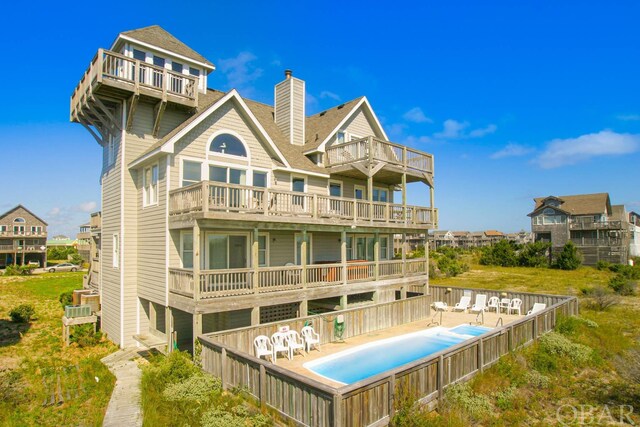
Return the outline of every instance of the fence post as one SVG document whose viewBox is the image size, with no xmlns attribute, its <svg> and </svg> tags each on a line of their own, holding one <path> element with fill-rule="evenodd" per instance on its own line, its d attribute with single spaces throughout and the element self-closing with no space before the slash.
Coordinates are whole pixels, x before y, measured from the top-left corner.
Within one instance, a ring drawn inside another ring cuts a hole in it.
<svg viewBox="0 0 640 427">
<path fill-rule="evenodd" d="M 341 408 L 342 402 L 342 398 L 340 394 L 334 394 L 332 399 L 333 413 L 333 427 L 339 427 L 343 425 L 342 420 L 342 406 Z"/>
<path fill-rule="evenodd" d="M 259 368 L 259 398 L 262 411 L 266 409 L 266 371 L 265 366 L 261 364 Z"/>
<path fill-rule="evenodd" d="M 508 347 L 510 352 L 513 351 L 513 326 L 510 326 L 508 330 Z"/>
<path fill-rule="evenodd" d="M 437 369 L 438 376 L 437 379 L 438 403 L 441 404 L 444 392 L 444 357 L 441 355 L 438 360 Z"/>
<path fill-rule="evenodd" d="M 479 370 L 481 373 L 484 372 L 484 361 L 483 342 L 483 338 L 480 338 L 478 344 L 478 358 Z"/>
<path fill-rule="evenodd" d="M 227 357 L 227 353 L 226 348 L 223 347 L 221 353 L 221 381 L 222 389 L 226 391 L 226 377 Z"/>
</svg>

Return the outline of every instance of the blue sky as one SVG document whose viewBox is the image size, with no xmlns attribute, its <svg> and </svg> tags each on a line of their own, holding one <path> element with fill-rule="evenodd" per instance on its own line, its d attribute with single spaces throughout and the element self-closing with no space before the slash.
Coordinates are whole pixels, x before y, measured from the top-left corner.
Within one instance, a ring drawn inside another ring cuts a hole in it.
<svg viewBox="0 0 640 427">
<path fill-rule="evenodd" d="M 436 204 L 440 211 L 440 229 L 499 229 L 505 231 L 530 230 L 528 217 L 535 196 L 609 192 L 614 203 L 623 203 L 631 210 L 640 210 L 640 193 L 637 175 L 640 153 L 640 32 L 636 23 L 640 13 L 639 1 L 602 2 L 392 2 L 380 7 L 371 2 L 160 2 L 110 2 L 108 7 L 86 2 L 55 4 L 35 1 L 25 7 L 13 2 L 4 6 L 0 28 L 5 41 L 0 61 L 6 103 L 0 121 L 0 211 L 22 202 L 50 223 L 50 233 L 76 234 L 77 226 L 87 220 L 89 212 L 100 208 L 100 148 L 82 126 L 68 122 L 70 94 L 98 47 L 109 47 L 119 32 L 157 23 L 216 64 L 217 68 L 210 76 L 209 87 L 225 90 L 236 87 L 242 95 L 272 104 L 274 84 L 282 80 L 285 67 L 306 81 L 310 114 L 366 94 L 392 139 L 436 155 Z M 428 200 L 426 186 L 413 185 L 410 201 L 422 204 Z"/>
</svg>

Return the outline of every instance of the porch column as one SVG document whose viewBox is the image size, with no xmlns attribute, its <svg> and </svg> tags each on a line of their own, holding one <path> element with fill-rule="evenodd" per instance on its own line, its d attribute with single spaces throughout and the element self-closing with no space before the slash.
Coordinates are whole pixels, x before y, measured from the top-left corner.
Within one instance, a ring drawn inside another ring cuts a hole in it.
<svg viewBox="0 0 640 427">
<path fill-rule="evenodd" d="M 374 235 L 374 280 L 378 281 L 379 275 L 379 234 L 377 231 Z"/>
<path fill-rule="evenodd" d="M 307 278 L 307 253 L 308 249 L 307 244 L 308 237 L 306 228 L 302 230 L 301 253 L 302 278 L 302 284 L 304 288 L 306 288 Z"/>
<path fill-rule="evenodd" d="M 367 179 L 367 199 L 369 203 L 369 207 L 368 211 L 369 221 L 372 222 L 374 217 L 373 212 L 373 178 L 371 175 L 371 169 L 369 169 L 369 174 L 370 174 Z"/>
<path fill-rule="evenodd" d="M 300 303 L 299 310 L 299 317 L 304 317 L 308 316 L 308 301 L 307 299 L 303 299 Z"/>
<path fill-rule="evenodd" d="M 424 241 L 425 253 L 425 273 L 427 277 L 425 284 L 423 286 L 423 295 L 425 295 L 429 294 L 429 235 L 428 230 L 425 230 L 425 237 Z"/>
<path fill-rule="evenodd" d="M 406 233 L 404 232 L 403 231 L 402 236 L 401 254 L 402 264 L 402 272 L 403 278 L 406 274 Z"/>
<path fill-rule="evenodd" d="M 253 307 L 251 310 L 251 326 L 255 326 L 260 324 L 260 308 L 259 306 L 257 307 Z"/>
<path fill-rule="evenodd" d="M 347 303 L 347 296 L 346 294 L 340 296 L 340 310 L 342 310 L 346 309 L 348 304 Z"/>
<path fill-rule="evenodd" d="M 342 274 L 342 280 L 343 286 L 347 284 L 348 275 L 347 258 L 347 234 L 345 230 L 342 230 L 341 235 L 341 252 Z"/>
<path fill-rule="evenodd" d="M 199 312 L 195 312 L 193 315 L 193 330 L 192 334 L 193 344 L 193 355 L 195 359 L 195 353 L 197 338 L 200 335 L 202 335 L 203 327 L 202 322 L 202 318 L 203 314 Z"/>
<path fill-rule="evenodd" d="M 201 249 L 201 243 L 200 228 L 196 219 L 193 227 L 193 271 L 194 293 L 194 301 L 199 301 L 200 297 L 200 287 L 201 283 L 200 279 L 201 259 L 200 253 Z"/>
<path fill-rule="evenodd" d="M 167 306 L 165 309 L 165 328 L 167 343 L 167 353 L 171 353 L 173 350 L 173 323 L 172 312 L 171 308 Z"/>
<path fill-rule="evenodd" d="M 406 172 L 402 172 L 402 181 L 401 185 L 402 189 L 402 196 L 403 218 L 405 225 L 407 222 L 407 193 Z"/>
<path fill-rule="evenodd" d="M 400 294 L 401 294 L 400 298 L 404 300 L 405 299 L 407 298 L 407 286 L 405 285 L 400 288 Z"/>
<path fill-rule="evenodd" d="M 253 281 L 251 282 L 254 290 L 254 293 L 258 293 L 259 285 L 259 231 L 257 227 L 253 229 L 253 236 L 251 257 L 253 270 Z"/>
</svg>

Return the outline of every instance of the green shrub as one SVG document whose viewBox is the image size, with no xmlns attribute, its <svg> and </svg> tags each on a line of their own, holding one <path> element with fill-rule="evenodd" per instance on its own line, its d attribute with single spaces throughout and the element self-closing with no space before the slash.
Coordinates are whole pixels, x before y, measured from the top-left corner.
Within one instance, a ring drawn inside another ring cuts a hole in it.
<svg viewBox="0 0 640 427">
<path fill-rule="evenodd" d="M 9 276 L 28 275 L 32 273 L 38 266 L 34 265 L 26 265 L 22 266 L 18 265 L 7 265 L 5 269 L 4 275 Z"/>
<path fill-rule="evenodd" d="M 582 325 L 589 328 L 597 328 L 599 325 L 594 321 L 577 316 L 560 316 L 557 321 L 555 331 L 561 334 L 566 335 L 574 335 Z"/>
<path fill-rule="evenodd" d="M 16 323 L 29 323 L 35 314 L 35 310 L 33 305 L 29 304 L 22 304 L 12 309 L 9 313 L 11 320 Z"/>
<path fill-rule="evenodd" d="M 569 240 L 564 246 L 562 251 L 556 260 L 554 266 L 557 268 L 564 270 L 574 270 L 581 266 L 582 261 L 582 257 L 574 243 Z"/>
<path fill-rule="evenodd" d="M 92 324 L 84 324 L 78 325 L 73 327 L 72 333 L 70 337 L 70 342 L 76 343 L 80 347 L 84 348 L 87 347 L 91 347 L 99 344 L 102 338 L 102 334 L 99 330 L 94 332 Z"/>
<path fill-rule="evenodd" d="M 468 383 L 457 383 L 447 388 L 445 394 L 445 400 L 447 405 L 455 406 L 463 410 L 476 420 L 485 417 L 490 414 L 492 409 L 490 400 L 487 395 L 473 393 Z"/>
<path fill-rule="evenodd" d="M 536 242 L 534 243 L 530 243 L 523 246 L 519 254 L 519 265 L 526 267 L 548 267 L 549 263 L 549 256 L 548 256 L 551 245 L 550 243 L 540 242 Z"/>
<path fill-rule="evenodd" d="M 200 372 L 198 368 L 193 363 L 190 356 L 187 352 L 173 351 L 168 356 L 159 358 L 156 363 L 152 364 L 145 368 L 144 372 L 147 376 L 161 379 L 163 384 L 173 384 L 181 382 Z"/>
<path fill-rule="evenodd" d="M 525 379 L 528 385 L 534 388 L 540 389 L 544 389 L 549 387 L 551 383 L 549 377 L 540 373 L 536 370 L 531 370 L 525 374 Z"/>
<path fill-rule="evenodd" d="M 482 251 L 479 262 L 483 265 L 490 265 L 508 267 L 518 265 L 518 259 L 516 253 L 516 248 L 515 244 L 507 240 L 502 240 L 492 245 L 482 248 Z"/>
<path fill-rule="evenodd" d="M 598 311 L 604 311 L 613 306 L 619 304 L 620 298 L 609 290 L 601 286 L 597 286 L 597 287 L 590 289 L 587 295 L 591 298 L 587 301 L 587 306 L 592 309 Z"/>
<path fill-rule="evenodd" d="M 214 394 L 221 391 L 221 383 L 219 379 L 202 373 L 198 373 L 180 382 L 174 384 L 170 384 L 163 390 L 163 398 L 168 401 L 173 402 L 196 402 L 203 401 Z"/>
<path fill-rule="evenodd" d="M 514 405 L 514 401 L 516 397 L 516 388 L 512 386 L 502 390 L 493 393 L 493 396 L 496 400 L 496 406 L 502 410 L 508 410 L 513 409 Z"/>
<path fill-rule="evenodd" d="M 71 255 L 70 262 L 79 266 L 80 266 L 81 269 L 84 262 L 84 259 L 77 253 Z"/>
<path fill-rule="evenodd" d="M 612 264 L 611 263 L 603 260 L 601 260 L 597 262 L 595 267 L 596 267 L 597 270 L 609 270 Z"/>
<path fill-rule="evenodd" d="M 540 337 L 540 343 L 539 350 L 553 356 L 568 357 L 575 365 L 582 365 L 591 360 L 593 355 L 593 350 L 587 346 L 573 342 L 564 336 L 556 332 L 549 332 Z"/>
<path fill-rule="evenodd" d="M 635 295 L 637 284 L 635 281 L 625 276 L 624 273 L 619 273 L 609 280 L 609 287 L 617 294 L 626 296 Z"/>
<path fill-rule="evenodd" d="M 219 408 L 213 408 L 203 414 L 201 421 L 202 427 L 265 427 L 273 425 L 272 421 L 266 416 L 262 414 L 258 414 L 251 416 L 244 406 L 241 405 L 234 408 L 231 413 Z"/>
<path fill-rule="evenodd" d="M 73 291 L 66 291 L 68 292 L 64 292 L 59 295 L 59 301 L 63 309 L 67 306 L 73 304 Z"/>
</svg>

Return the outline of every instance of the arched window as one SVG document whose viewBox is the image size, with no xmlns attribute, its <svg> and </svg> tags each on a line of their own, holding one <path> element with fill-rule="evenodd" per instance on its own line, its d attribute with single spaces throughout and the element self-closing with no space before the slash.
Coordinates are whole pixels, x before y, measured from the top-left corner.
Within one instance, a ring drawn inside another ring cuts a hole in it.
<svg viewBox="0 0 640 427">
<path fill-rule="evenodd" d="M 24 218 L 20 217 L 18 217 L 14 219 L 14 222 L 17 223 L 24 223 L 26 222 Z"/>
<path fill-rule="evenodd" d="M 554 215 L 555 213 L 555 211 L 554 210 L 550 208 L 546 208 L 545 210 L 544 208 L 543 214 L 546 215 Z"/>
<path fill-rule="evenodd" d="M 242 157 L 247 157 L 247 152 L 245 147 L 243 143 L 236 137 L 232 135 L 227 133 L 223 133 L 215 137 L 211 142 L 209 149 L 210 152 L 218 153 Z"/>
</svg>

